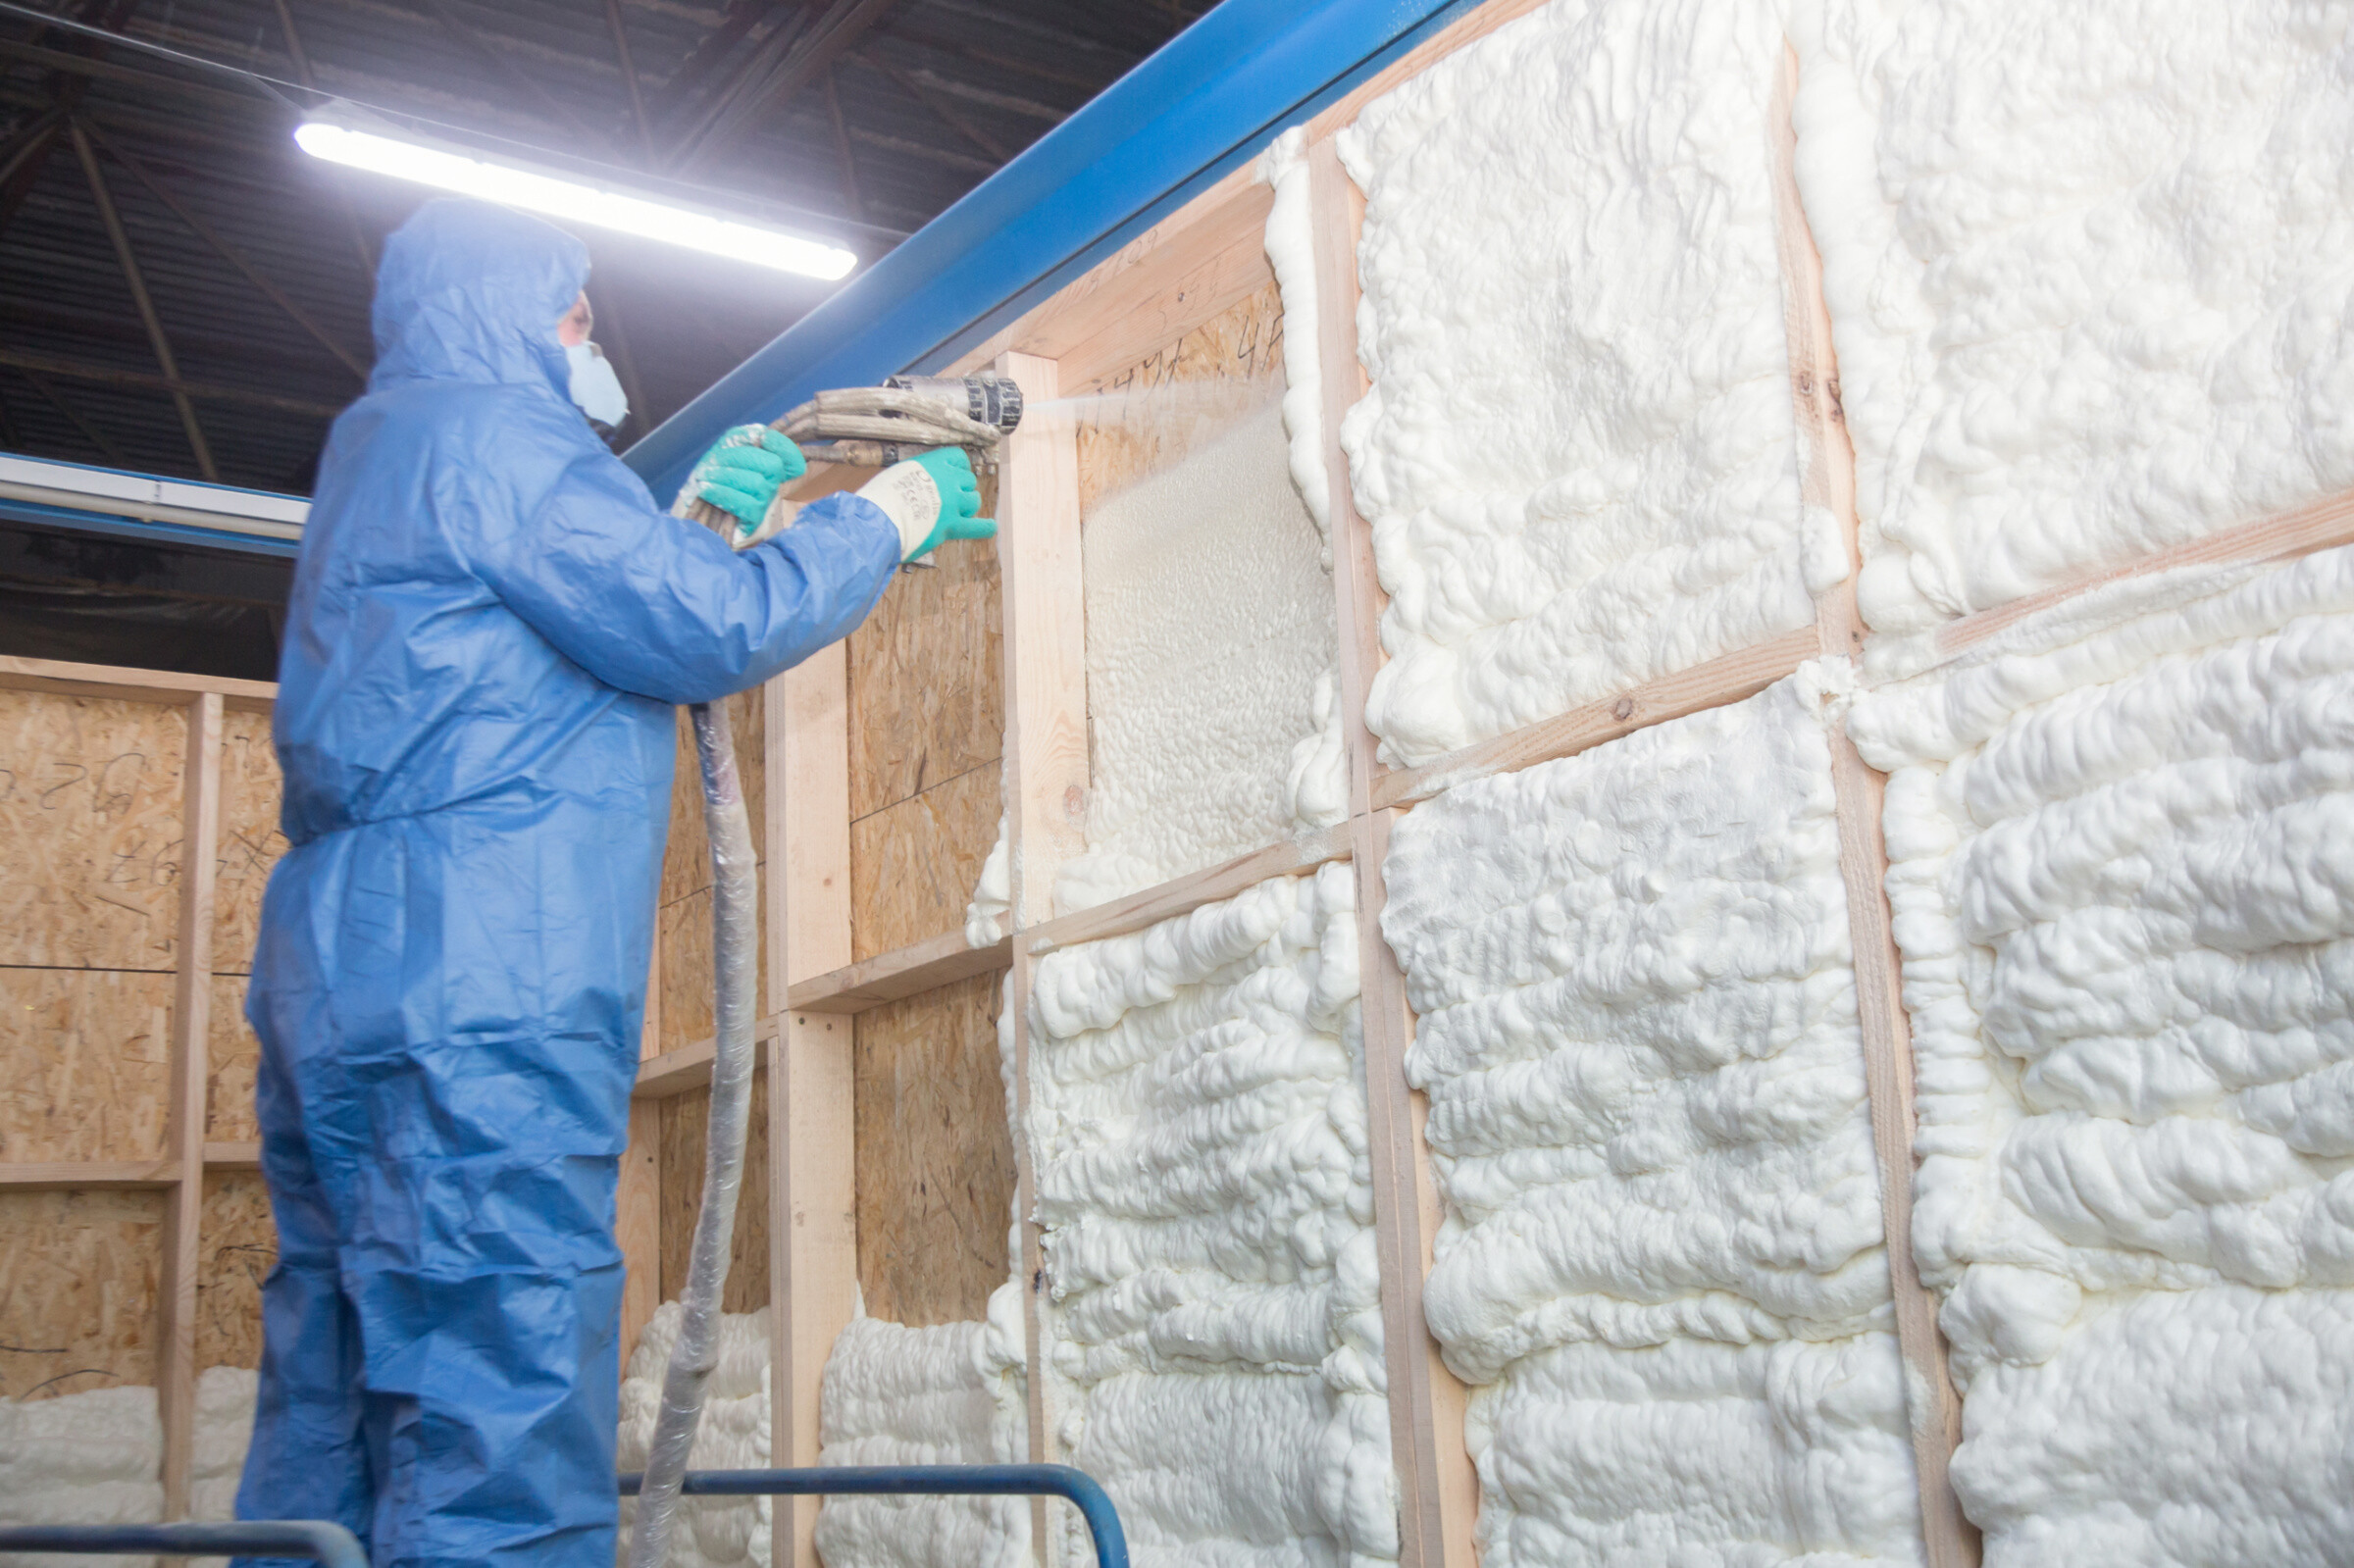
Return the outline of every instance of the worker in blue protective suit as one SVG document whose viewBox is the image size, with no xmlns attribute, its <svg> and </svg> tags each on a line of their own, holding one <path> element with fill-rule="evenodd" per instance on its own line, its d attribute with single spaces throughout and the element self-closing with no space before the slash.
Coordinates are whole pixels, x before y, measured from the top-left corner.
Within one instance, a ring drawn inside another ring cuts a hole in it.
<svg viewBox="0 0 2354 1568">
<path fill-rule="evenodd" d="M 931 453 L 868 487 L 812 503 L 782 532 L 763 522 L 800 454 L 773 431 L 731 431 L 688 483 L 741 519 L 734 542 L 667 515 L 597 438 L 574 398 L 619 417 L 586 338 L 586 249 L 562 230 L 492 206 L 454 200 L 427 204 L 385 244 L 373 315 L 379 356 L 365 395 L 336 420 L 326 450 L 289 604 L 275 725 L 289 842 L 268 888 L 247 1013 L 264 1046 L 256 1097 L 281 1256 L 264 1289 L 265 1340 L 255 1432 L 238 1496 L 239 1516 L 338 1520 L 370 1544 L 375 1563 L 612 1568 L 621 1260 L 612 1233 L 673 772 L 676 704 L 716 699 L 768 679 L 856 627 L 899 565 L 949 537 L 987 537 L 961 454 Z"/>
</svg>

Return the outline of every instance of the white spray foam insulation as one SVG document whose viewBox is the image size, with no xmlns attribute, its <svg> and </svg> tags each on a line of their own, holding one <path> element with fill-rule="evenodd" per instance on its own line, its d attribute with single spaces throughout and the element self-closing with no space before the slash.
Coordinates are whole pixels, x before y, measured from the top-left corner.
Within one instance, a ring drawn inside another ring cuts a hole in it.
<svg viewBox="0 0 2354 1568">
<path fill-rule="evenodd" d="M 1028 1459 L 1027 1412 L 1021 1375 L 1025 1351 L 1019 1289 L 1010 1282 L 992 1296 L 990 1321 L 910 1328 L 863 1316 L 852 1321 L 835 1340 L 823 1377 L 821 1462 L 828 1465 L 881 1465 L 1020 1463 Z M 815 1543 L 828 1568 L 1028 1568 L 1030 1553 L 1030 1504 L 1022 1497 L 876 1497 L 830 1498 L 819 1512 Z"/>
<path fill-rule="evenodd" d="M 1054 898 L 1062 911 L 1084 908 L 1267 845 L 1293 830 L 1293 753 L 1318 731 L 1311 700 L 1337 650 L 1331 583 L 1319 561 L 1319 538 L 1289 480 L 1281 411 L 1270 402 L 1172 466 L 1099 503 L 1085 521 L 1083 538 L 1092 771 L 1086 852 L 1058 870 Z"/>
<path fill-rule="evenodd" d="M 1446 1213 L 1423 1304 L 1450 1365 L 1474 1388 L 1467 1433 L 1484 1489 L 1478 1526 L 1486 1568 L 1549 1568 L 1632 1561 L 1748 1565 L 1919 1560 L 1920 1523 L 1892 1317 L 1818 673 L 1809 670 L 1744 702 L 1661 725 L 1575 757 L 1455 787 L 1401 820 L 1388 861 L 1384 932 L 1400 959 L 1418 1020 L 1407 1077 L 1430 1097 L 1426 1134 Z"/>
<path fill-rule="evenodd" d="M 1802 515 L 1766 123 L 1785 44 L 1777 0 L 1638 4 L 1623 0 L 1557 0 L 1439 63 L 1369 106 L 1338 145 L 1367 203 L 1359 252 L 1358 349 L 1373 387 L 1343 421 L 1357 507 L 1369 523 L 1388 606 L 1366 719 L 1392 762 L 1419 762 L 1812 623 L 1812 594 L 1844 577 L 1845 554 L 1828 514 Z"/>
<path fill-rule="evenodd" d="M 1001 813 L 997 835 L 980 873 L 965 914 L 964 932 L 968 946 L 976 948 L 992 946 L 1006 935 L 1006 922 L 1011 911 L 1009 819 Z"/>
<path fill-rule="evenodd" d="M 206 1369 L 198 1378 L 188 1517 L 200 1520 L 226 1521 L 235 1519 L 235 1498 L 252 1434 L 258 1391 L 258 1373 L 250 1369 L 221 1366 Z"/>
<path fill-rule="evenodd" d="M 1996 1565 L 2059 1562 L 2223 1565 L 2354 1560 L 2354 553 L 2337 550 L 2190 597 L 2175 583 L 2130 583 L 1948 670 L 1859 697 L 1849 725 L 1868 760 L 1891 773 L 1885 816 L 1893 905 L 1918 1066 L 1917 1258 L 1935 1288 L 1967 1403 L 1954 1482 Z"/>
<path fill-rule="evenodd" d="M 218 1366 L 204 1370 L 198 1377 L 190 1481 L 188 1517 L 196 1520 L 227 1521 L 235 1519 L 235 1501 L 252 1434 L 258 1395 L 258 1373 L 251 1369 Z M 228 1568 L 230 1557 L 188 1558 L 189 1568 Z"/>
<path fill-rule="evenodd" d="M 2021 7 L 2009 0 L 1811 0 L 1792 9 L 1804 69 L 1796 110 L 1801 189 L 1821 251 L 1848 419 L 1856 443 L 1864 554 L 1859 604 L 1873 627 L 1904 633 L 2062 582 L 2098 568 L 2354 485 L 2354 94 L 2347 86 L 2352 7 L 2302 0 L 2151 0 Z"/>
<path fill-rule="evenodd" d="M 1277 137 L 1255 166 L 1254 175 L 1273 191 L 1264 247 L 1276 278 L 1284 312 L 1284 367 L 1286 386 L 1282 406 L 1292 480 L 1324 540 L 1322 558 L 1329 571 L 1329 478 L 1323 419 L 1323 395 L 1313 235 L 1305 126 L 1294 126 Z"/>
<path fill-rule="evenodd" d="M 1102 1482 L 1120 1508 L 1139 1568 L 1318 1568 L 1395 1562 L 1397 1492 L 1390 1455 L 1365 1115 L 1351 868 L 1338 863 L 1307 877 L 1277 879 L 1140 933 L 1049 954 L 1038 962 L 1031 1003 L 1031 1138 L 1049 1290 L 1041 1330 L 1060 1451 Z"/>
<path fill-rule="evenodd" d="M 766 1308 L 749 1314 L 722 1314 L 716 1364 L 706 1384 L 705 1400 L 689 1464 L 697 1470 L 768 1467 L 771 1453 L 771 1388 Z M 667 1561 L 671 1568 L 769 1568 L 773 1510 L 770 1498 L 681 1497 Z M 659 1411 L 661 1387 L 680 1330 L 683 1306 L 675 1300 L 661 1304 L 641 1332 L 621 1383 L 617 1466 L 621 1471 L 642 1470 Z M 637 1502 L 623 1498 L 616 1561 L 626 1563 Z"/>
<path fill-rule="evenodd" d="M 162 1430 L 155 1389 L 118 1386 L 30 1400 L 0 1398 L 0 1525 L 98 1525 L 156 1522 L 163 1516 Z M 0 1568 L 149 1568 L 155 1559 L 146 1557 L 0 1552 Z"/>
</svg>

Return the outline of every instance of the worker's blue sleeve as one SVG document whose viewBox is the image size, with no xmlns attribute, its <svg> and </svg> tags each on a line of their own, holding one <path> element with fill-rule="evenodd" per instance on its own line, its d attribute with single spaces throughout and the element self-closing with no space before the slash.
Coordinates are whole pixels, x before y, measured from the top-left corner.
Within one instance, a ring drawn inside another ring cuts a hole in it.
<svg viewBox="0 0 2354 1568">
<path fill-rule="evenodd" d="M 711 701 L 760 683 L 853 631 L 880 597 L 899 560 L 898 532 L 880 508 L 851 494 L 830 495 L 802 509 L 793 526 L 761 545 L 736 553 L 712 531 L 658 510 L 635 475 L 599 448 L 567 465 L 531 514 L 473 542 L 474 567 L 501 601 L 566 656 L 611 686 L 676 704 Z"/>
</svg>

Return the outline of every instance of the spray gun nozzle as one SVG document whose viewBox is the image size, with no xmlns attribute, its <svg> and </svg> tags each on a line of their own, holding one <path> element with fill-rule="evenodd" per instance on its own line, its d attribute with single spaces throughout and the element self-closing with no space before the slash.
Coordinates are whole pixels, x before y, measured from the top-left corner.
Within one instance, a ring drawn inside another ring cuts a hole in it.
<svg viewBox="0 0 2354 1568">
<path fill-rule="evenodd" d="M 894 376 L 884 382 L 887 389 L 911 393 L 958 410 L 978 424 L 991 427 L 1002 433 L 1010 433 L 1019 426 L 1023 413 L 1023 393 L 1018 383 L 1006 378 L 988 376 L 949 378 Z"/>
</svg>

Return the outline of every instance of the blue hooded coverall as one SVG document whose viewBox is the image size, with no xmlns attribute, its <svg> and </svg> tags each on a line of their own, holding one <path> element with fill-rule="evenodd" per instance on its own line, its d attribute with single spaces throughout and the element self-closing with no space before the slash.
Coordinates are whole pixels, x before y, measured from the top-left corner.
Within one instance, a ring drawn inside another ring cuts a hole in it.
<svg viewBox="0 0 2354 1568">
<path fill-rule="evenodd" d="M 900 555 L 896 531 L 879 507 L 847 494 L 815 503 L 776 539 L 736 555 L 712 532 L 667 516 L 572 406 L 556 325 L 588 278 L 586 248 L 551 226 L 478 202 L 428 203 L 386 242 L 373 310 L 378 358 L 366 395 L 333 423 L 294 578 L 275 720 L 288 849 L 269 881 L 247 1011 L 263 1046 L 256 1102 L 281 1255 L 263 1290 L 265 1337 L 256 1426 L 236 1506 L 240 1516 L 338 1520 L 369 1544 L 374 1563 L 612 1568 L 622 1261 L 613 1238 L 616 1181 L 636 1066 L 675 751 L 674 704 L 716 699 L 764 681 L 851 631 L 881 594 Z"/>
</svg>

